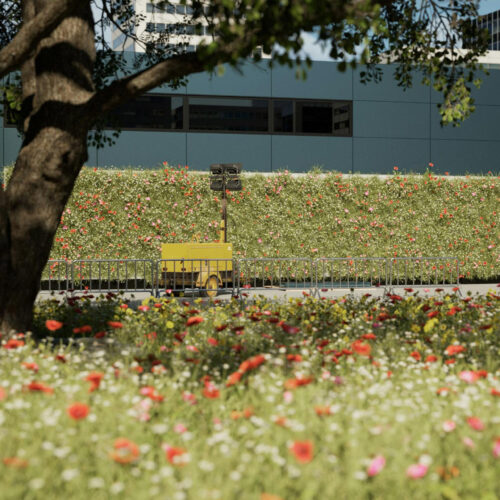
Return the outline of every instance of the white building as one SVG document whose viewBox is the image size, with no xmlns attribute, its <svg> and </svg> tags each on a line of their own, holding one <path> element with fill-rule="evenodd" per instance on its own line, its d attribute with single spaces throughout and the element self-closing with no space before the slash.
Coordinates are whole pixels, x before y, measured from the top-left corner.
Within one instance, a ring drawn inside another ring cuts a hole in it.
<svg viewBox="0 0 500 500">
<path fill-rule="evenodd" d="M 128 37 L 120 27 L 119 19 L 112 27 L 111 44 L 114 50 L 123 50 L 139 52 L 144 52 L 148 43 L 154 42 L 175 50 L 191 52 L 196 50 L 196 46 L 204 39 L 208 44 L 212 38 L 207 32 L 207 20 L 203 17 L 194 21 L 192 17 L 192 8 L 188 5 L 180 5 L 177 0 L 171 1 L 165 6 L 161 7 L 149 0 L 132 0 L 135 16 L 135 25 L 134 29 L 135 39 Z"/>
</svg>

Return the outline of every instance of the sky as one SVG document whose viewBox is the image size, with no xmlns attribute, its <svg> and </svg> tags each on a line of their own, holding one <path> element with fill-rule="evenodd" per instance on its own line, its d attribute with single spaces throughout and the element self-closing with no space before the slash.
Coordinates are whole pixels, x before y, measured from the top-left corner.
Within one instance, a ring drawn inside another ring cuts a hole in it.
<svg viewBox="0 0 500 500">
<path fill-rule="evenodd" d="M 303 36 L 305 43 L 303 52 L 309 54 L 312 60 L 331 60 L 328 54 L 328 50 L 322 50 L 320 46 L 314 43 L 316 38 L 310 34 L 304 34 Z M 500 0 L 481 0 L 479 7 L 479 14 L 482 15 L 496 10 L 500 10 Z"/>
</svg>

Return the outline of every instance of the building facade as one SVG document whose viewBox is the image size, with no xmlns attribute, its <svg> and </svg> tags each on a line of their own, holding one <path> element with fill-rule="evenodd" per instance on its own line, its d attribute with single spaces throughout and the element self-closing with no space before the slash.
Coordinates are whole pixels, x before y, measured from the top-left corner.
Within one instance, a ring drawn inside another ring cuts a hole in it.
<svg viewBox="0 0 500 500">
<path fill-rule="evenodd" d="M 480 29 L 487 29 L 490 36 L 489 40 L 488 49 L 496 51 L 500 50 L 500 10 L 480 16 L 477 20 L 477 24 Z"/>
<path fill-rule="evenodd" d="M 198 19 L 195 24 L 192 19 L 192 8 L 188 5 L 183 5 L 179 3 L 170 3 L 164 6 L 160 6 L 148 0 L 133 0 L 132 4 L 135 14 L 135 21 L 134 34 L 140 41 L 135 40 L 127 36 L 121 29 L 120 19 L 115 19 L 111 33 L 111 44 L 113 49 L 118 51 L 123 50 L 138 52 L 144 52 L 148 41 L 163 45 L 167 49 L 190 52 L 196 50 L 196 46 L 203 40 L 209 42 L 211 38 L 207 30 L 207 23 L 204 18 Z"/>
<path fill-rule="evenodd" d="M 437 105 L 442 96 L 415 78 L 413 86 L 405 92 L 393 78 L 394 67 L 384 64 L 382 82 L 363 84 L 360 80 L 361 68 L 339 72 L 335 62 L 314 62 L 305 81 L 296 79 L 294 69 L 280 66 L 269 68 L 265 61 L 244 63 L 242 74 L 228 67 L 222 76 L 203 73 L 190 75 L 186 86 L 175 90 L 166 87 L 158 88 L 122 108 L 116 115 L 122 131 L 114 146 L 99 149 L 89 148 L 88 166 L 159 168 L 165 160 L 171 165 L 186 165 L 195 170 L 207 170 L 212 163 L 242 162 L 245 171 L 268 172 L 284 169 L 294 172 L 305 172 L 315 167 L 349 173 L 390 173 L 396 165 L 402 172 L 424 172 L 432 162 L 435 172 L 455 174 L 498 173 L 500 160 L 500 56 L 492 53 L 483 61 L 491 73 L 484 77 L 481 89 L 474 91 L 476 110 L 460 127 L 441 126 Z M 4 121 L 0 131 L 0 159 L 4 166 L 14 162 L 21 143 L 17 130 Z"/>
</svg>

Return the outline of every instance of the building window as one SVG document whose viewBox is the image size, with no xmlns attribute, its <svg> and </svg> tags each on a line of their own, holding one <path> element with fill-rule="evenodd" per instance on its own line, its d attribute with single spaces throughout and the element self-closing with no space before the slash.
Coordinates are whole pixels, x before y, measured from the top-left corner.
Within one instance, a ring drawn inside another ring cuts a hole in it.
<svg viewBox="0 0 500 500">
<path fill-rule="evenodd" d="M 300 133 L 319 134 L 333 134 L 333 125 L 332 102 L 307 101 L 296 101 L 296 132 Z"/>
<path fill-rule="evenodd" d="M 268 101 L 263 99 L 224 98 L 207 97 L 189 97 L 189 130 L 196 130 L 225 131 L 235 131 L 268 132 Z"/>
<path fill-rule="evenodd" d="M 140 97 L 119 107 L 112 115 L 108 121 L 107 125 L 113 128 L 132 129 L 183 130 L 183 97 L 179 97 L 148 94 Z"/>
<path fill-rule="evenodd" d="M 274 121 L 273 132 L 293 133 L 293 100 L 273 100 L 273 117 Z"/>
<path fill-rule="evenodd" d="M 123 106 L 113 113 L 107 124 L 110 128 L 157 130 L 174 130 L 215 132 L 266 133 L 352 137 L 352 101 L 321 101 L 301 99 L 279 99 L 203 96 L 172 96 L 152 94 L 146 94 Z M 181 47 L 171 47 L 176 50 L 191 52 L 197 49 L 192 44 Z"/>
</svg>

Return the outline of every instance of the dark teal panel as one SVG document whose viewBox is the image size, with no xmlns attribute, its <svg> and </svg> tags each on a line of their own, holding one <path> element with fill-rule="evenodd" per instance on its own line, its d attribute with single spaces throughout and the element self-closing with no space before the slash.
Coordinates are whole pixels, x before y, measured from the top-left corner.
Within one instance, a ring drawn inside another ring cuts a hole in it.
<svg viewBox="0 0 500 500">
<path fill-rule="evenodd" d="M 315 61 L 307 73 L 307 78 L 305 81 L 297 79 L 295 73 L 295 69 L 282 66 L 275 66 L 272 71 L 272 97 L 287 97 L 317 99 L 329 99 L 352 100 L 352 70 L 348 69 L 343 73 L 337 70 L 337 64 L 328 62 Z"/>
<path fill-rule="evenodd" d="M 4 130 L 4 151 L 3 155 L 4 165 L 10 165 L 15 162 L 19 152 L 22 142 L 22 140 L 16 128 L 6 127 Z"/>
<path fill-rule="evenodd" d="M 208 170 L 210 165 L 214 163 L 226 163 L 241 162 L 245 171 L 271 171 L 271 135 L 254 134 L 256 135 L 233 134 L 187 133 L 187 146 L 188 150 L 187 165 L 194 170 Z"/>
<path fill-rule="evenodd" d="M 88 158 L 84 165 L 86 165 L 90 167 L 97 166 L 98 164 L 98 151 L 96 147 L 88 147 Z"/>
<path fill-rule="evenodd" d="M 189 82 L 187 86 L 187 94 L 193 94 L 231 96 L 263 96 L 267 97 L 271 95 L 271 71 L 265 63 L 245 63 L 242 67 L 243 74 L 241 74 L 229 66 L 225 65 L 225 72 L 221 77 L 216 74 L 202 73 L 197 73 L 189 76 Z"/>
<path fill-rule="evenodd" d="M 98 150 L 98 166 L 113 166 L 120 167 L 133 166 L 135 167 L 140 166 L 148 168 L 161 166 L 164 161 L 176 166 L 186 164 L 186 134 L 182 132 L 131 131 L 123 131 L 119 137 L 115 145 Z"/>
<path fill-rule="evenodd" d="M 374 101 L 355 101 L 353 108 L 353 115 L 354 137 L 386 137 L 409 138 L 424 138 L 426 139 L 430 137 L 429 103 L 388 102 Z"/>
<path fill-rule="evenodd" d="M 359 73 L 364 70 L 363 66 L 359 66 L 354 72 L 353 77 L 353 94 L 355 100 L 370 100 L 393 101 L 418 102 L 428 102 L 430 97 L 430 92 L 429 87 L 420 83 L 421 77 L 415 74 L 412 87 L 405 91 L 402 87 L 399 87 L 393 75 L 395 66 L 391 65 L 381 65 L 382 73 L 383 76 L 381 81 L 377 83 L 372 81 L 366 84 L 361 83 Z"/>
<path fill-rule="evenodd" d="M 280 169 L 286 169 L 292 172 L 308 172 L 312 167 L 319 166 L 325 170 L 333 170 L 346 173 L 351 171 L 352 163 L 352 138 L 328 137 L 305 137 L 274 135 L 272 138 L 272 167 L 273 171 Z"/>
<path fill-rule="evenodd" d="M 456 140 L 460 139 L 469 140 L 500 140 L 500 106 L 483 106 L 485 105 L 477 106 L 473 114 L 458 127 L 454 127 L 450 125 L 444 126 L 440 126 L 440 114 L 435 104 L 432 104 L 431 117 L 431 135 L 432 139 L 449 139 Z"/>
<path fill-rule="evenodd" d="M 430 141 L 418 139 L 411 140 L 407 139 L 353 138 L 354 150 L 353 169 L 354 173 L 373 174 L 371 173 L 385 174 L 389 174 L 393 172 L 394 166 L 397 166 L 400 172 L 407 173 L 411 172 L 418 173 L 424 172 L 428 166 Z"/>
<path fill-rule="evenodd" d="M 447 171 L 452 175 L 479 174 L 485 174 L 491 170 L 495 175 L 499 175 L 500 142 L 492 141 L 475 141 L 453 140 L 431 140 L 432 156 L 432 162 L 434 163 L 436 171 L 443 173 Z"/>
</svg>

